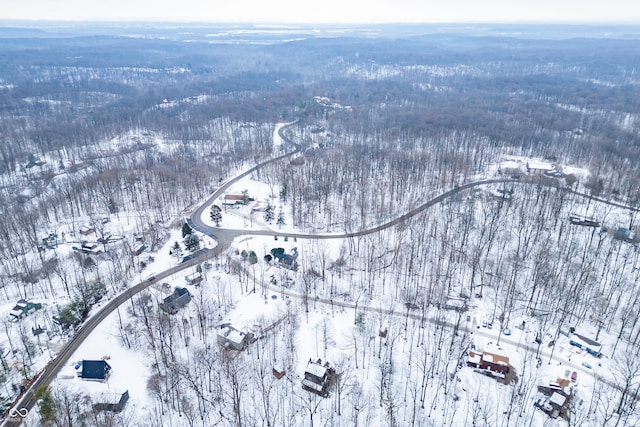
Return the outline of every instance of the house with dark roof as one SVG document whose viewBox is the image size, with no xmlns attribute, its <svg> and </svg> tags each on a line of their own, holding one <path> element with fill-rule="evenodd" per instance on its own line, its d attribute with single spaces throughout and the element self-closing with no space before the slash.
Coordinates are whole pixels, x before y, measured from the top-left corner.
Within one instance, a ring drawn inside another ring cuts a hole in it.
<svg viewBox="0 0 640 427">
<path fill-rule="evenodd" d="M 76 366 L 78 378 L 79 377 L 86 380 L 105 381 L 108 377 L 112 369 L 110 365 L 104 360 L 83 360 L 79 365 L 81 366 Z"/>
<path fill-rule="evenodd" d="M 173 293 L 164 299 L 160 306 L 161 309 L 170 314 L 176 314 L 180 308 L 184 307 L 191 299 L 191 295 L 186 288 L 176 287 Z"/>
</svg>

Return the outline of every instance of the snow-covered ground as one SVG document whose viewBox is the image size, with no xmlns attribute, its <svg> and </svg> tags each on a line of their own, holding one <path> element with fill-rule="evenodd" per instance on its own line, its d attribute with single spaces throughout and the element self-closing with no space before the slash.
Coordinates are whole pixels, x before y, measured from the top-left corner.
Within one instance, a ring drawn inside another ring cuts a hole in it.
<svg viewBox="0 0 640 427">
<path fill-rule="evenodd" d="M 364 239 L 298 240 L 257 236 L 239 237 L 225 254 L 200 266 L 204 281 L 198 286 L 187 285 L 184 277 L 196 272 L 195 267 L 179 273 L 150 288 L 108 317 L 72 356 L 52 386 L 55 393 L 89 397 L 94 404 L 109 395 L 129 390 L 130 400 L 118 420 L 135 425 L 182 425 L 200 413 L 211 424 L 234 425 L 228 397 L 200 396 L 200 385 L 189 383 L 189 371 L 204 373 L 208 357 L 214 361 L 209 370 L 223 385 L 225 394 L 240 381 L 244 395 L 253 398 L 242 403 L 245 418 L 261 425 L 259 411 L 250 407 L 264 397 L 264 383 L 286 412 L 300 415 L 288 425 L 307 425 L 312 418 L 320 424 L 351 425 L 357 423 L 409 425 L 567 425 L 562 419 L 552 421 L 532 405 L 540 398 L 536 387 L 575 373 L 573 420 L 587 419 L 584 413 L 594 400 L 607 395 L 601 388 L 615 383 L 619 360 L 614 360 L 615 330 L 599 332 L 593 322 L 581 322 L 578 333 L 588 337 L 598 336 L 605 356 L 598 359 L 569 344 L 568 325 L 559 325 L 560 335 L 526 309 L 508 315 L 502 324 L 496 319 L 491 330 L 482 323 L 496 312 L 498 295 L 489 286 L 483 297 L 470 297 L 469 311 L 462 314 L 429 306 L 424 308 L 407 306 L 403 292 L 416 284 L 386 271 L 394 255 L 402 257 L 413 235 L 404 230 L 389 229 Z M 244 190 L 254 201 L 246 205 L 223 208 L 221 228 L 297 232 L 291 221 L 291 206 L 278 198 L 280 188 L 248 177 L 235 184 L 227 194 L 241 194 Z M 135 283 L 182 262 L 180 254 L 173 253 L 174 242 L 182 242 L 181 230 L 174 227 L 158 249 L 136 257 Z M 465 365 L 470 346 L 507 357 L 516 377 L 509 385 L 484 375 Z M 300 388 L 308 362 L 322 359 L 341 374 L 326 400 L 319 398 Z M 215 328 L 226 322 L 243 331 L 269 329 L 242 353 L 231 353 L 215 344 Z M 576 197 L 562 212 L 574 211 L 601 219 L 608 224 L 623 224 L 628 215 L 623 209 Z M 85 382 L 74 375 L 74 365 L 81 359 L 104 359 L 114 368 L 107 382 Z M 158 310 L 158 303 L 175 287 L 188 287 L 193 300 L 176 315 L 166 316 Z M 143 223 L 140 218 L 122 213 L 103 225 L 114 234 L 130 239 Z M 77 234 L 82 220 L 56 228 L 63 241 L 56 250 L 59 257 L 65 260 L 81 239 Z M 298 252 L 298 270 L 292 271 L 263 258 L 275 248 L 283 248 L 287 254 Z M 537 159 L 513 158 L 493 164 L 479 179 L 495 176 L 498 170 L 517 168 Z M 45 311 L 68 300 L 58 295 L 53 299 L 39 298 L 46 308 L 19 323 L 23 328 L 37 323 Z M 46 354 L 42 349 L 35 367 L 41 368 L 59 350 L 60 341 L 51 342 Z M 445 222 L 446 207 L 435 208 L 429 213 L 435 222 Z M 275 218 L 267 225 L 262 209 L 268 203 L 274 206 Z M 254 265 L 243 259 L 240 252 L 256 251 L 258 262 Z M 589 172 L 564 165 L 563 170 L 585 179 Z M 180 384 L 179 393 L 161 383 L 168 377 Z M 273 380 L 270 368 L 286 371 L 285 380 Z M 588 240 L 588 229 L 573 229 L 577 240 Z M 513 204 L 532 195 L 516 189 Z M 141 310 L 158 323 L 147 329 Z M 25 424 L 40 425 L 35 410 Z M 231 372 L 235 362 L 244 366 L 243 373 Z M 215 242 L 202 235 L 204 247 L 213 247 Z M 165 390 L 170 396 L 159 400 L 156 390 Z M 284 225 L 275 224 L 279 211 L 283 212 Z M 479 207 L 492 206 L 491 202 L 478 199 Z M 120 289 L 113 284 L 109 289 L 110 297 Z M 161 361 L 170 353 L 175 361 Z M 206 412 L 209 405 L 221 414 Z M 203 219 L 213 225 L 206 210 Z M 171 341 L 158 346 L 156 339 Z M 457 323 L 459 336 L 451 333 Z M 617 355 L 626 350 L 620 343 Z M 12 303 L 0 308 L 10 310 Z M 174 364 L 178 374 L 170 372 Z"/>
</svg>

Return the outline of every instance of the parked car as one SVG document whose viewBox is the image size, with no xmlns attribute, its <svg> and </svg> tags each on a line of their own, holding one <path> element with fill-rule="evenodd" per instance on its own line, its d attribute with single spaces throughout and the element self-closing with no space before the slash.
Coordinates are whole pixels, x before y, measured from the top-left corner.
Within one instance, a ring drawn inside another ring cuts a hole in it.
<svg viewBox="0 0 640 427">
<path fill-rule="evenodd" d="M 590 365 L 590 364 L 586 362 L 582 362 L 582 366 L 586 367 L 584 368 L 592 369 L 592 365 Z"/>
<path fill-rule="evenodd" d="M 575 370 L 571 375 L 571 381 L 575 383 L 577 380 L 577 373 Z"/>
</svg>

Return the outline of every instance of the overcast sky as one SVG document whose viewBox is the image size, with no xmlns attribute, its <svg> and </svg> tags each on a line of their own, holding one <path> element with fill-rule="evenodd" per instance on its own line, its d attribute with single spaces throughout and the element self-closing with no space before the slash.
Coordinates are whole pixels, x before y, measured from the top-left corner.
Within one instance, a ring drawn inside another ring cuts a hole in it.
<svg viewBox="0 0 640 427">
<path fill-rule="evenodd" d="M 282 23 L 370 23 L 393 22 L 604 22 L 640 23 L 640 4 L 635 0 L 398 0 L 217 0 L 1 0 L 0 19 L 90 20 L 171 21 Z"/>
</svg>

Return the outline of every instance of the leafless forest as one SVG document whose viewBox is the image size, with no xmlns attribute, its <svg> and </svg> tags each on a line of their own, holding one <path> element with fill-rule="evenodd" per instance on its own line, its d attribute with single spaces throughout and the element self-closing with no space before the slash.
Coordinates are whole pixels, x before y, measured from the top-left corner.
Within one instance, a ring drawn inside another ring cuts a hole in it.
<svg viewBox="0 0 640 427">
<path fill-rule="evenodd" d="M 81 397 L 53 393 L 53 404 L 64 417 L 49 420 L 54 425 L 172 425 L 166 418 L 179 413 L 185 425 L 366 425 L 382 419 L 388 425 L 518 425 L 531 423 L 536 409 L 527 402 L 536 383 L 534 371 L 520 371 L 510 399 L 491 403 L 491 394 L 468 390 L 456 375 L 472 337 L 459 329 L 468 319 L 443 308 L 451 297 L 484 304 L 499 323 L 508 324 L 520 316 L 542 314 L 533 325 L 535 336 L 557 340 L 564 328 L 588 325 L 613 338 L 606 356 L 612 360 L 612 380 L 596 383 L 579 408 L 572 408 L 569 425 L 637 423 L 640 364 L 634 356 L 640 347 L 640 261 L 637 238 L 618 235 L 620 228 L 636 231 L 640 201 L 640 58 L 634 36 L 542 38 L 535 28 L 517 37 L 495 33 L 439 32 L 424 28 L 379 28 L 376 36 L 354 28 L 348 37 L 304 37 L 292 42 L 273 36 L 259 42 L 210 43 L 205 36 L 209 29 L 192 28 L 189 42 L 181 32 L 137 30 L 147 37 L 131 37 L 112 29 L 96 35 L 88 31 L 0 29 L 0 196 L 0 271 L 3 302 L 22 298 L 61 298 L 67 302 L 49 315 L 50 333 L 64 335 L 79 325 L 96 302 L 118 295 L 145 268 L 132 255 L 131 239 L 107 245 L 99 256 L 74 253 L 65 259 L 43 246 L 43 239 L 61 222 L 78 231 L 88 218 L 98 237 L 105 238 L 103 218 L 124 216 L 156 251 L 189 211 L 223 181 L 276 154 L 271 141 L 276 123 L 298 121 L 285 132 L 305 149 L 289 159 L 260 168 L 252 177 L 271 186 L 276 203 L 286 208 L 288 222 L 304 233 L 353 233 L 390 221 L 455 187 L 486 177 L 512 179 L 495 187 L 508 197 L 497 197 L 485 188 L 466 190 L 393 227 L 365 236 L 345 239 L 337 246 L 320 240 L 309 242 L 299 268 L 269 279 L 259 247 L 255 267 L 233 253 L 216 259 L 205 278 L 216 291 L 194 296 L 189 322 L 163 315 L 150 293 L 143 292 L 119 310 L 122 345 L 145 354 L 152 369 L 147 385 L 156 407 L 156 419 L 135 420 L 135 413 L 86 415 L 75 402 Z M 233 294 L 283 285 L 301 296 L 280 326 L 241 353 L 231 353 L 216 346 L 215 326 L 232 309 Z M 332 361 L 339 375 L 328 399 L 309 396 L 295 378 L 275 379 L 273 366 L 290 368 L 299 361 L 293 336 L 322 306 L 327 318 L 314 327 L 319 356 L 339 344 L 345 357 Z M 6 408 L 19 392 L 19 379 L 28 380 L 37 373 L 36 362 L 48 349 L 26 331 L 5 327 L 0 391 Z M 532 158 L 589 172 L 537 177 L 495 167 L 501 160 Z M 575 212 L 592 211 L 602 223 L 601 228 L 575 226 L 566 219 Z M 354 321 L 349 335 L 336 338 L 328 320 L 342 313 Z M 523 367 L 539 355 L 522 350 Z M 474 392 L 477 398 L 459 400 L 461 394 Z M 599 199 L 631 207 L 624 211 Z M 236 285 L 216 278 L 227 273 Z M 22 378 L 12 375 L 18 362 Z"/>
</svg>

